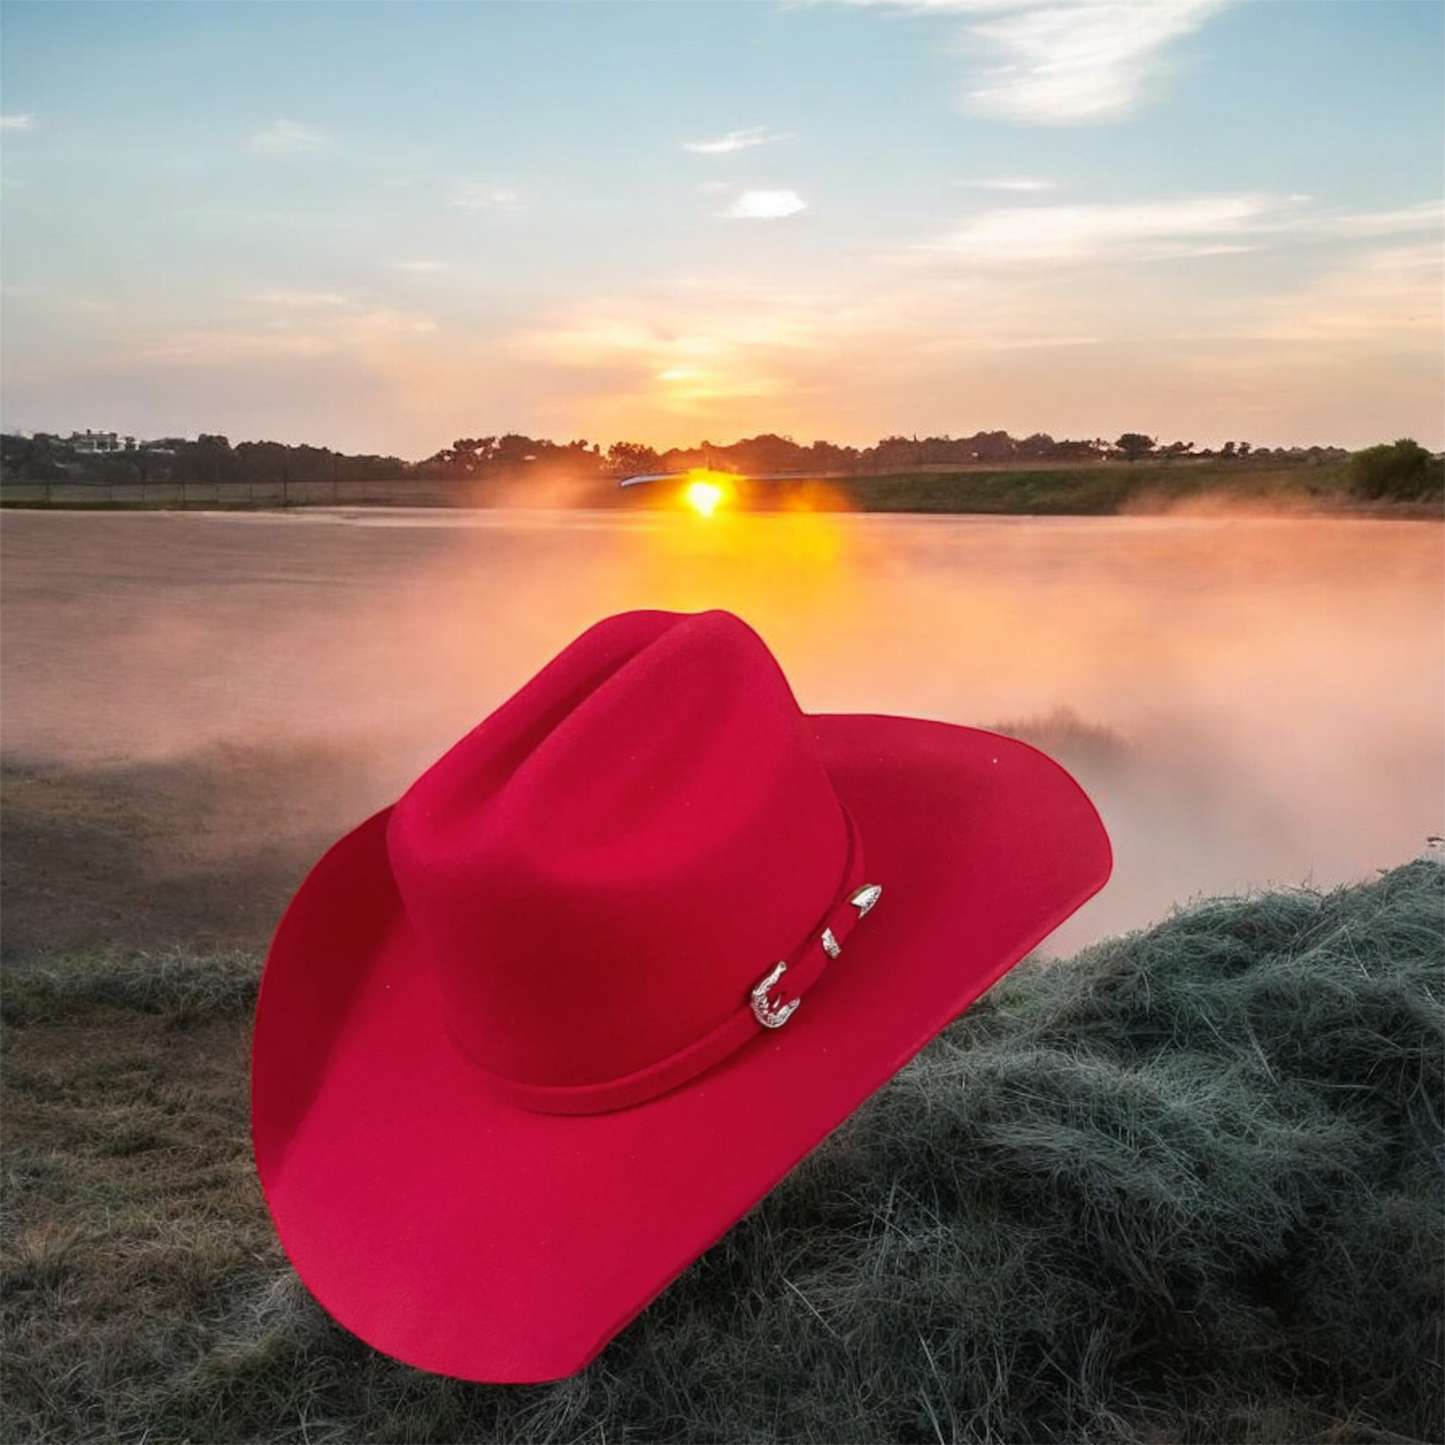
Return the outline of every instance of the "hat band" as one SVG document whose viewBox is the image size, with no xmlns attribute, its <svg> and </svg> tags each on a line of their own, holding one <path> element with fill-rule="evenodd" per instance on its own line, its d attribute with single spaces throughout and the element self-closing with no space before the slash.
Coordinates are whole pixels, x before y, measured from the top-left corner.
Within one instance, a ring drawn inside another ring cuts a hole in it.
<svg viewBox="0 0 1445 1445">
<path fill-rule="evenodd" d="M 560 1115 L 592 1115 L 628 1108 L 661 1096 L 704 1072 L 739 1049 L 765 1028 L 777 1028 L 790 1017 L 808 988 L 820 977 L 858 921 L 874 905 L 881 889 L 863 886 L 863 849 L 855 822 L 844 807 L 850 849 L 842 883 L 832 903 L 802 944 L 755 987 L 747 1002 L 702 1038 L 645 1068 L 612 1080 L 573 1086 L 528 1085 L 496 1074 L 467 1055 L 502 1098 L 530 1111 Z M 773 1007 L 767 999 L 774 985 L 779 985 L 792 1002 Z"/>
</svg>

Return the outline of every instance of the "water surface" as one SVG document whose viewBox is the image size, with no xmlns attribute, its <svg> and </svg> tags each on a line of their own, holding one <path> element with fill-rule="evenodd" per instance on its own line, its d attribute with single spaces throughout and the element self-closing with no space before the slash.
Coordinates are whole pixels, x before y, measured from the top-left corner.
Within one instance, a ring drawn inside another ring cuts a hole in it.
<svg viewBox="0 0 1445 1445">
<path fill-rule="evenodd" d="M 1096 797 L 1117 847 L 1115 881 L 1053 944 L 1059 949 L 1151 920 L 1191 896 L 1276 883 L 1336 884 L 1413 857 L 1445 823 L 1445 681 L 1441 530 L 1436 524 L 1359 521 L 1138 518 L 690 517 L 600 513 L 371 511 L 251 515 L 8 513 L 0 530 L 4 684 L 0 712 L 6 756 L 89 765 L 196 754 L 223 743 L 339 750 L 362 762 L 344 800 L 328 802 L 337 832 L 393 798 L 424 765 L 593 620 L 624 607 L 733 608 L 773 646 L 806 709 L 902 713 L 1020 730 L 1051 747 Z"/>
</svg>

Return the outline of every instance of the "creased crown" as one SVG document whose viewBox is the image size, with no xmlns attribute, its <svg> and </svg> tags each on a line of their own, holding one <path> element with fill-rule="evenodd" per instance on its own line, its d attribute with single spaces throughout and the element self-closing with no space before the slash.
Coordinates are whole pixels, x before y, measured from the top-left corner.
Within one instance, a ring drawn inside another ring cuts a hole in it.
<svg viewBox="0 0 1445 1445">
<path fill-rule="evenodd" d="M 607 619 L 587 631 L 420 778 L 392 811 L 387 844 L 408 919 L 438 973 L 449 1033 L 464 1053 L 493 1073 L 526 1084 L 565 1086 L 603 1082 L 643 1069 L 696 1041 L 744 1004 L 757 980 L 807 934 L 838 889 L 849 846 L 842 810 L 790 688 L 761 638 L 731 613 L 634 612 Z"/>
</svg>

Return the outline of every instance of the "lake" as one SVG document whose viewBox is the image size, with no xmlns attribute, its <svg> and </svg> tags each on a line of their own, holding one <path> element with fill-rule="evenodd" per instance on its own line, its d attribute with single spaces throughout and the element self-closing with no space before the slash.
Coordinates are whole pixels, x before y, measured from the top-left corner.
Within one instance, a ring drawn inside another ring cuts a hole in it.
<svg viewBox="0 0 1445 1445">
<path fill-rule="evenodd" d="M 1445 826 L 1445 554 L 1437 523 L 1189 517 L 1038 519 L 831 515 L 694 517 L 639 513 L 316 511 L 275 514 L 6 512 L 0 527 L 3 749 L 7 758 L 88 768 L 206 754 L 216 748 L 255 747 L 345 755 L 347 783 L 306 812 L 312 833 L 337 832 L 393 798 L 423 766 L 596 618 L 627 607 L 731 608 L 756 626 L 783 664 L 805 709 L 902 713 L 1018 730 L 1056 752 L 1096 798 L 1116 845 L 1115 880 L 1049 946 L 1058 951 L 1155 919 L 1191 896 L 1277 884 L 1335 885 L 1416 856 Z M 286 816 L 264 814 L 235 833 L 287 832 Z"/>
</svg>

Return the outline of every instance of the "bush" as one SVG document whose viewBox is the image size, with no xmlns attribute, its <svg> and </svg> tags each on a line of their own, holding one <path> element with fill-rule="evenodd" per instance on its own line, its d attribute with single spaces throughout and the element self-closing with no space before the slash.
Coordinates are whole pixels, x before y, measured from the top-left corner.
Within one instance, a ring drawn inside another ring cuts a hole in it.
<svg viewBox="0 0 1445 1445">
<path fill-rule="evenodd" d="M 1348 464 L 1351 494 L 1363 500 L 1408 502 L 1445 499 L 1445 461 L 1435 457 L 1413 439 L 1403 438 L 1391 444 L 1381 444 L 1353 454 Z"/>
</svg>

